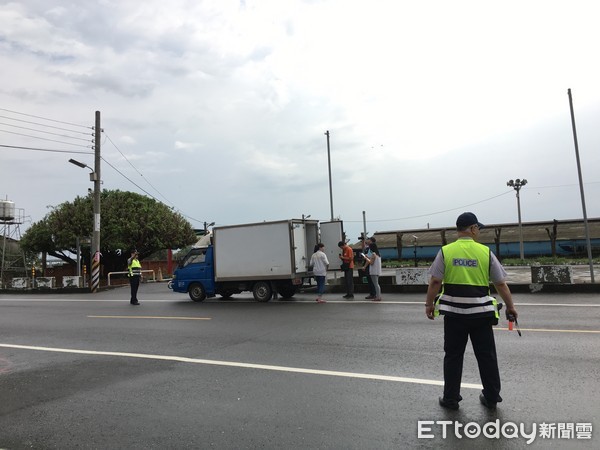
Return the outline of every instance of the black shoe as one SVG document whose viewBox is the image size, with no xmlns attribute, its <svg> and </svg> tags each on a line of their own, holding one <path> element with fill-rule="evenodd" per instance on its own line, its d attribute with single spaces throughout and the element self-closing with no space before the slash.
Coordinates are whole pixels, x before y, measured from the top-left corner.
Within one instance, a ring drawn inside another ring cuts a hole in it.
<svg viewBox="0 0 600 450">
<path fill-rule="evenodd" d="M 373 295 L 369 295 L 364 298 L 366 299 L 373 299 L 376 297 Z"/>
<path fill-rule="evenodd" d="M 140 303 L 138 302 L 130 302 L 131 305 L 140 305 Z"/>
<path fill-rule="evenodd" d="M 486 398 L 483 394 L 480 394 L 479 399 L 482 405 L 489 409 L 496 409 L 497 404 L 496 402 L 492 402 L 487 399 Z"/>
<path fill-rule="evenodd" d="M 453 410 L 458 410 L 459 408 L 459 402 L 455 400 L 451 399 L 444 399 L 443 397 L 439 397 L 439 403 L 442 407 Z"/>
<path fill-rule="evenodd" d="M 347 299 L 347 300 L 351 300 L 354 299 L 354 295 L 348 295 L 343 297 Z"/>
</svg>

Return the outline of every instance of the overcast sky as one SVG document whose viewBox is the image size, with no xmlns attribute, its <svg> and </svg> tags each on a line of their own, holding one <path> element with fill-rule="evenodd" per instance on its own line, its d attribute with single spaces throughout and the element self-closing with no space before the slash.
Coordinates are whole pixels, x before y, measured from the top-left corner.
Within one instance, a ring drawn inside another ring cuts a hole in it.
<svg viewBox="0 0 600 450">
<path fill-rule="evenodd" d="M 517 222 L 516 192 L 505 185 L 509 179 L 526 178 L 529 182 L 521 191 L 522 221 L 583 218 L 567 90 L 572 89 L 588 218 L 600 217 L 600 60 L 598 56 L 600 7 L 597 1 L 507 1 L 209 0 L 0 1 L 0 199 L 13 201 L 29 218 L 23 229 L 46 216 L 51 207 L 85 194 L 92 185 L 85 171 L 67 162 L 70 157 L 94 166 L 92 150 L 86 147 L 96 111 L 102 114 L 102 188 L 128 190 L 155 197 L 185 215 L 196 229 L 206 221 L 221 225 L 302 217 L 330 220 L 326 130 L 330 131 L 334 215 L 344 220 L 349 239 L 354 241 L 362 229 L 362 211 L 366 211 L 368 232 L 453 226 L 457 215 L 469 209 L 485 224 Z M 58 150 L 62 152 L 34 151 L 4 146 L 19 146 Z"/>
</svg>

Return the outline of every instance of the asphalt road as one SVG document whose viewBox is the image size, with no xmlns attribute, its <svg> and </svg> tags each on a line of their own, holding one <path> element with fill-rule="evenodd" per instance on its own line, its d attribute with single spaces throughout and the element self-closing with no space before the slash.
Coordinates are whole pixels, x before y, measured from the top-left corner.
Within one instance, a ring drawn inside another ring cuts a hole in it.
<svg viewBox="0 0 600 450">
<path fill-rule="evenodd" d="M 508 331 L 504 320 L 495 329 L 505 401 L 492 413 L 479 404 L 480 379 L 470 346 L 465 361 L 461 409 L 455 413 L 441 409 L 436 401 L 442 390 L 442 321 L 425 319 L 422 294 L 386 294 L 383 302 L 345 301 L 338 295 L 329 295 L 327 304 L 317 304 L 312 294 L 301 294 L 290 301 L 254 302 L 248 294 L 229 300 L 210 299 L 202 303 L 192 303 L 186 295 L 171 293 L 164 284 L 142 284 L 139 295 L 141 306 L 129 306 L 127 287 L 93 294 L 0 294 L 0 449 L 138 448 L 315 449 L 483 448 L 600 448 L 600 302 L 597 294 L 515 295 L 523 336 Z M 522 427 L 528 437 L 513 433 L 510 422 Z M 456 438 L 455 427 L 471 423 L 468 437 L 461 427 Z M 543 438 L 543 430 L 554 433 L 554 439 Z"/>
</svg>

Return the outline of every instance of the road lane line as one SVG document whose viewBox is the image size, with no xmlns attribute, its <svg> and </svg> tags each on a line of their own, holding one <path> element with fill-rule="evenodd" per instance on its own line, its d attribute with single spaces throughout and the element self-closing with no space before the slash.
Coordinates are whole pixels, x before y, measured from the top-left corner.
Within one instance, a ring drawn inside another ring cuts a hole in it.
<svg viewBox="0 0 600 450">
<path fill-rule="evenodd" d="M 443 386 L 443 381 L 414 378 L 347 372 L 301 368 L 268 365 L 226 361 L 211 360 L 174 356 L 132 353 L 86 350 L 42 347 L 0 343 L 0 347 L 28 350 L 76 354 L 89 355 L 112 356 L 156 360 L 181 362 L 186 363 L 209 365 L 247 368 L 273 371 L 297 373 L 374 380 L 428 385 Z M 482 384 L 462 383 L 461 387 L 469 389 L 482 389 Z"/>
<path fill-rule="evenodd" d="M 103 303 L 119 303 L 128 304 L 128 300 L 100 299 L 56 299 L 26 298 L 22 297 L 18 298 L 0 298 L 0 302 L 33 302 L 48 303 L 52 302 Z M 405 301 L 385 300 L 378 302 L 374 302 L 370 300 L 347 300 L 327 299 L 327 303 L 334 304 L 344 304 L 348 305 L 357 304 L 375 304 L 425 305 L 423 301 Z M 586 304 L 576 303 L 570 304 L 566 303 L 517 303 L 514 305 L 518 307 L 524 306 L 537 307 L 576 307 L 580 308 L 595 307 L 600 307 L 600 303 L 596 304 Z M 223 304 L 232 305 L 244 303 L 258 303 L 253 299 L 236 298 L 231 301 L 226 301 L 218 300 L 205 302 L 208 304 Z M 317 303 L 307 298 L 298 298 L 291 301 L 270 302 L 273 304 L 287 304 L 291 305 L 306 304 L 312 304 L 317 305 Z M 179 299 L 167 299 L 163 300 L 151 299 L 144 299 L 141 303 L 170 303 L 183 302 L 190 303 L 187 299 L 183 300 Z M 322 307 L 321 304 L 316 307 Z"/>
<path fill-rule="evenodd" d="M 125 319 L 157 319 L 180 320 L 211 320 L 211 318 L 205 317 L 186 317 L 164 316 L 136 316 L 120 315 L 122 316 L 116 315 L 88 315 L 87 318 L 102 318 Z"/>
<path fill-rule="evenodd" d="M 600 330 L 586 330 L 564 329 L 533 329 L 521 328 L 520 327 L 521 331 L 540 332 L 545 332 L 568 333 L 583 333 L 600 334 Z M 496 328 L 497 330 L 510 331 L 514 331 L 507 328 Z"/>
</svg>

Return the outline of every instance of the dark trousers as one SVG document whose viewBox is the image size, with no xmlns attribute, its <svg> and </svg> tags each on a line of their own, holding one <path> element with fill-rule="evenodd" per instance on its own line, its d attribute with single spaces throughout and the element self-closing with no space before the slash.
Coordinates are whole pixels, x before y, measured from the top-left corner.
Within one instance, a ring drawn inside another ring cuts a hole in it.
<svg viewBox="0 0 600 450">
<path fill-rule="evenodd" d="M 375 297 L 376 295 L 376 291 L 375 286 L 371 277 L 370 274 L 369 266 L 366 267 L 365 274 L 367 279 L 368 287 L 369 292 L 370 296 Z"/>
<path fill-rule="evenodd" d="M 317 284 L 317 292 L 320 297 L 325 291 L 325 288 L 326 276 L 315 276 L 315 277 Z"/>
<path fill-rule="evenodd" d="M 353 269 L 349 268 L 349 269 L 344 270 L 345 282 L 346 290 L 346 294 L 349 295 L 353 296 L 354 294 L 353 273 Z"/>
<path fill-rule="evenodd" d="M 138 302 L 137 298 L 137 294 L 140 282 L 140 276 L 130 276 L 129 279 L 131 291 L 131 296 L 130 303 L 134 303 Z"/>
<path fill-rule="evenodd" d="M 477 360 L 483 388 L 483 394 L 489 401 L 494 402 L 502 401 L 500 394 L 501 385 L 494 336 L 492 327 L 494 320 L 490 318 L 475 318 L 469 319 L 444 316 L 444 398 L 460 401 L 460 385 L 462 377 L 464 354 L 469 336 Z"/>
</svg>

